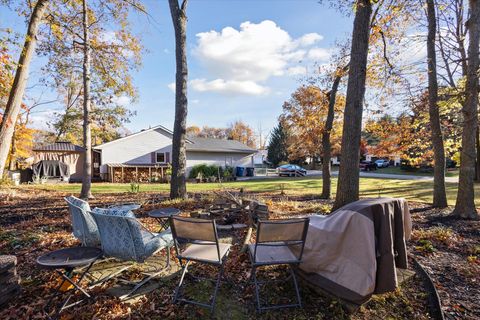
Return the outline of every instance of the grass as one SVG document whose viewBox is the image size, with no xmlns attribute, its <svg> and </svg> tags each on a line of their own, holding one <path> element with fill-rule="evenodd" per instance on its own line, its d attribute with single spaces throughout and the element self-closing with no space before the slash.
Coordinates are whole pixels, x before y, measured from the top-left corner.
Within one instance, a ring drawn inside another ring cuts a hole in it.
<svg viewBox="0 0 480 320">
<path fill-rule="evenodd" d="M 430 172 L 411 171 L 403 170 L 399 167 L 395 167 L 391 166 L 390 167 L 384 168 L 379 169 L 372 172 L 375 173 L 390 174 L 407 175 L 422 176 L 426 176 L 433 177 L 433 172 L 428 173 Z M 446 177 L 458 177 L 459 173 L 459 168 L 454 168 L 456 169 L 447 169 L 446 173 Z"/>
<path fill-rule="evenodd" d="M 321 191 L 322 182 L 320 177 L 286 178 L 277 178 L 261 179 L 224 183 L 221 185 L 217 183 L 187 184 L 187 190 L 190 192 L 201 192 L 219 190 L 223 187 L 229 189 L 238 189 L 242 188 L 247 192 L 253 192 L 260 193 L 264 192 L 275 193 L 280 193 L 282 189 L 288 194 L 301 194 L 310 195 L 315 194 L 319 195 Z M 376 197 L 381 196 L 402 197 L 408 200 L 430 203 L 432 202 L 433 181 L 389 179 L 369 178 L 360 178 L 360 197 Z M 106 183 L 95 183 L 91 185 L 93 194 L 106 193 L 117 193 L 130 192 L 130 184 Z M 75 194 L 80 192 L 81 184 L 48 184 L 46 185 L 34 185 L 22 186 L 22 188 L 30 188 L 56 191 Z M 169 192 L 169 184 L 140 184 L 139 192 Z M 457 192 L 457 183 L 446 183 L 447 193 L 447 197 L 449 205 L 454 205 Z M 480 207 L 480 184 L 475 184 L 476 205 Z M 332 178 L 332 189 L 334 194 L 337 184 L 337 178 Z"/>
</svg>

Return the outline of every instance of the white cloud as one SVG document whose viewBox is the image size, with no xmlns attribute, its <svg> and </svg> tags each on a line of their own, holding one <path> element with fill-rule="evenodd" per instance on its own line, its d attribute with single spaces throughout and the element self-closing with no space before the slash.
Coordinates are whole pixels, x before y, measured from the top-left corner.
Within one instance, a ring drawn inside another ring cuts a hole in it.
<svg viewBox="0 0 480 320">
<path fill-rule="evenodd" d="M 330 51 L 324 48 L 313 48 L 308 51 L 308 58 L 312 60 L 321 61 L 325 61 L 329 59 L 330 55 Z"/>
<path fill-rule="evenodd" d="M 230 94 L 237 94 L 260 95 L 266 94 L 269 92 L 269 88 L 259 85 L 252 81 L 247 81 L 227 80 L 219 79 L 208 81 L 205 79 L 194 79 L 190 81 L 192 89 L 200 92 L 204 92 L 209 91 L 218 92 Z"/>
<path fill-rule="evenodd" d="M 306 67 L 300 66 L 294 66 L 296 67 L 291 67 L 287 69 L 287 74 L 290 75 L 294 76 L 295 75 L 305 75 L 307 71 Z"/>
<path fill-rule="evenodd" d="M 175 82 L 171 82 L 173 83 L 170 83 L 166 86 L 173 92 L 175 92 L 176 85 Z"/>
<path fill-rule="evenodd" d="M 323 40 L 323 36 L 317 33 L 308 33 L 299 38 L 297 41 L 298 42 L 300 46 L 308 46 L 312 45 L 317 42 L 321 40 Z"/>
<path fill-rule="evenodd" d="M 129 106 L 128 105 L 132 102 L 131 101 L 130 97 L 123 95 L 119 97 L 116 97 L 116 96 L 112 98 L 113 103 L 114 103 L 123 107 Z"/>
<path fill-rule="evenodd" d="M 318 33 L 309 33 L 295 39 L 273 21 L 266 20 L 259 23 L 243 22 L 238 30 L 232 27 L 226 27 L 219 31 L 213 30 L 197 34 L 197 44 L 193 51 L 194 56 L 205 66 L 209 79 L 196 79 L 196 85 L 192 89 L 200 91 L 233 92 L 258 95 L 268 93 L 268 88 L 264 85 L 259 83 L 265 82 L 271 77 L 300 72 L 296 65 L 306 57 L 312 46 L 324 38 Z"/>
</svg>

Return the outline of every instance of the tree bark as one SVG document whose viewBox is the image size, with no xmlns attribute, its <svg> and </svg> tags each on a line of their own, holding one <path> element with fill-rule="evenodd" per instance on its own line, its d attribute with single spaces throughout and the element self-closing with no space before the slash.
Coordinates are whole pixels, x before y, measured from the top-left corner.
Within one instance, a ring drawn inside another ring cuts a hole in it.
<svg viewBox="0 0 480 320">
<path fill-rule="evenodd" d="M 428 76 L 428 90 L 429 112 L 429 117 L 431 129 L 431 135 L 434 154 L 434 177 L 433 200 L 433 206 L 443 208 L 447 206 L 447 202 L 445 184 L 445 152 L 438 105 L 438 84 L 437 75 L 436 48 L 435 46 L 437 26 L 434 0 L 427 0 L 427 15 L 428 25 L 427 48 Z"/>
<path fill-rule="evenodd" d="M 39 0 L 34 7 L 29 23 L 23 49 L 20 55 L 14 79 L 7 103 L 2 121 L 0 125 L 0 178 L 3 177 L 8 154 L 10 150 L 14 129 L 20 110 L 26 86 L 30 63 L 34 53 L 37 39 L 36 39 L 39 27 L 50 0 Z"/>
<path fill-rule="evenodd" d="M 85 199 L 92 198 L 91 190 L 92 168 L 92 149 L 91 126 L 91 110 L 90 87 L 91 78 L 90 77 L 91 51 L 89 36 L 89 32 L 88 7 L 87 0 L 83 0 L 83 55 L 84 53 L 83 62 L 83 136 L 85 152 L 83 171 L 82 187 L 81 189 L 80 198 Z"/>
<path fill-rule="evenodd" d="M 174 128 L 172 146 L 172 171 L 170 195 L 171 199 L 178 198 L 186 198 L 187 194 L 186 185 L 186 121 L 188 109 L 187 90 L 188 70 L 186 54 L 186 32 L 187 18 L 186 14 L 187 0 L 183 0 L 180 8 L 177 0 L 169 0 L 170 11 L 175 32 L 176 58 L 176 79 L 175 102 L 175 113 Z"/>
<path fill-rule="evenodd" d="M 327 117 L 324 131 L 322 137 L 323 160 L 322 163 L 322 193 L 320 197 L 323 199 L 330 199 L 331 195 L 331 140 L 330 142 L 331 131 L 333 127 L 333 123 L 335 111 L 336 96 L 341 79 L 344 73 L 348 69 L 348 65 L 343 68 L 336 69 L 336 75 L 335 75 L 331 90 L 328 94 L 329 101 Z"/>
<path fill-rule="evenodd" d="M 469 34 L 468 57 L 466 85 L 466 98 L 462 110 L 464 120 L 462 136 L 462 148 L 460 157 L 461 161 L 459 178 L 458 191 L 456 202 L 452 215 L 467 219 L 478 219 L 479 217 L 475 206 L 474 191 L 475 157 L 476 159 L 475 138 L 478 122 L 478 87 L 479 81 L 478 77 L 479 59 L 480 12 L 480 0 L 469 0 L 471 16 L 467 22 L 467 26 Z"/>
<path fill-rule="evenodd" d="M 476 182 L 480 182 L 480 129 L 477 123 L 476 142 L 476 157 L 475 176 L 475 180 Z"/>
<path fill-rule="evenodd" d="M 341 150 L 341 159 L 339 171 L 338 184 L 334 208 L 338 208 L 348 203 L 358 200 L 359 196 L 359 171 L 360 151 L 361 129 L 366 76 L 367 60 L 369 44 L 370 24 L 370 19 L 372 12 L 372 5 L 370 0 L 357 0 L 357 5 L 353 28 L 352 39 L 351 56 L 345 108 Z"/>
<path fill-rule="evenodd" d="M 480 182 L 480 128 L 477 123 L 476 147 L 477 149 L 477 161 L 475 165 L 475 180 L 476 182 Z"/>
</svg>

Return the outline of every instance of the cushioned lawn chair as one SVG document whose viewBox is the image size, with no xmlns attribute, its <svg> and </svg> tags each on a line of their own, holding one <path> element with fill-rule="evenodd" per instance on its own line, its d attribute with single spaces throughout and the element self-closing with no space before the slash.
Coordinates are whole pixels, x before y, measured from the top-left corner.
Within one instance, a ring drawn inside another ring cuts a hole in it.
<svg viewBox="0 0 480 320">
<path fill-rule="evenodd" d="M 64 198 L 68 205 L 71 219 L 74 236 L 81 242 L 83 246 L 98 247 L 100 246 L 100 237 L 96 223 L 91 214 L 91 209 L 89 203 L 83 200 L 73 196 Z M 108 208 L 111 215 L 134 216 L 132 210 L 140 209 L 140 205 L 130 203 L 128 204 L 120 204 L 111 206 Z"/>
<path fill-rule="evenodd" d="M 155 234 L 147 230 L 132 214 L 127 216 L 117 215 L 111 215 L 113 209 L 104 209 L 96 208 L 91 212 L 97 224 L 100 235 L 101 245 L 104 255 L 121 260 L 142 263 L 147 259 L 162 249 L 166 249 L 167 253 L 167 262 L 166 267 L 150 275 L 135 285 L 131 291 L 121 297 L 121 299 L 128 298 L 142 286 L 170 267 L 170 249 L 173 244 L 173 239 L 170 229 L 166 230 L 159 234 Z"/>
<path fill-rule="evenodd" d="M 83 246 L 92 247 L 100 247 L 100 238 L 97 225 L 90 213 L 90 207 L 88 202 L 70 195 L 69 197 L 64 198 L 68 205 L 69 210 L 70 214 L 73 231 L 73 235 L 81 242 Z"/>
<path fill-rule="evenodd" d="M 71 218 L 74 236 L 81 241 L 82 246 L 91 247 L 101 247 L 101 242 L 97 224 L 92 215 L 88 202 L 73 196 L 71 196 L 65 199 L 68 204 Z M 115 269 L 115 270 L 104 277 L 92 280 L 89 285 L 92 287 L 107 281 L 115 277 L 131 267 L 133 266 L 131 265 L 120 267 Z M 134 217 L 133 213 L 129 211 L 129 207 L 118 206 L 112 209 L 95 209 L 98 211 L 112 215 Z M 105 262 L 111 258 L 97 260 L 99 262 Z"/>
<path fill-rule="evenodd" d="M 299 219 L 277 220 L 259 220 L 257 230 L 256 243 L 248 245 L 252 267 L 252 276 L 255 286 L 255 290 L 257 306 L 258 311 L 288 307 L 301 307 L 301 300 L 297 281 L 292 267 L 301 263 L 302 256 L 309 223 L 309 218 L 297 218 Z M 262 305 L 260 294 L 260 286 L 269 282 L 288 281 L 292 277 L 296 295 L 296 303 L 273 305 Z M 256 274 L 257 268 L 274 265 L 289 265 L 290 276 L 286 279 L 259 281 Z M 296 247 L 293 251 L 290 249 Z"/>
<path fill-rule="evenodd" d="M 218 242 L 215 220 L 210 220 L 180 217 L 178 216 L 170 216 L 170 224 L 174 240 L 176 251 L 182 270 L 180 281 L 175 291 L 174 300 L 174 304 L 178 301 L 189 303 L 209 308 L 214 315 L 217 294 L 223 272 L 224 263 L 229 253 L 231 245 Z M 191 300 L 181 297 L 180 291 L 186 274 L 191 261 L 218 266 L 219 272 L 216 280 L 208 278 L 202 280 L 215 281 L 215 286 L 213 296 L 209 304 Z"/>
</svg>

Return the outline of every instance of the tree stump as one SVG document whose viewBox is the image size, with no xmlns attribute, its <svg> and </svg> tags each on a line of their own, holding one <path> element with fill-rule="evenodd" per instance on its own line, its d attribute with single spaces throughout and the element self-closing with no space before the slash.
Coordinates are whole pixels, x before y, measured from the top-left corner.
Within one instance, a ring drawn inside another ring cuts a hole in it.
<svg viewBox="0 0 480 320">
<path fill-rule="evenodd" d="M 17 259 L 15 256 L 7 255 L 1 255 L 0 258 L 0 305 L 3 305 L 14 297 L 19 293 L 21 288 L 19 282 L 20 284 L 20 279 L 17 273 L 16 267 L 17 263 Z"/>
</svg>

